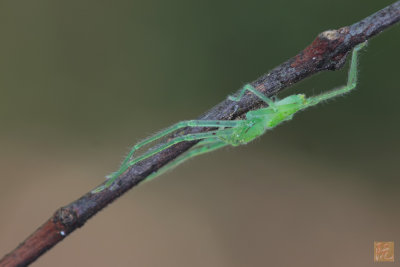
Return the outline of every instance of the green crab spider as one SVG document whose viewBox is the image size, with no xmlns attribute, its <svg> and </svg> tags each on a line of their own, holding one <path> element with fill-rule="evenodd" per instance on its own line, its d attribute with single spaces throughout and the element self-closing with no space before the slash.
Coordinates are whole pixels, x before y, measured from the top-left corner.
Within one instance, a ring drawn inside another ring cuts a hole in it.
<svg viewBox="0 0 400 267">
<path fill-rule="evenodd" d="M 235 146 L 246 144 L 251 141 L 262 135 L 267 131 L 274 128 L 283 122 L 292 119 L 294 114 L 309 107 L 316 105 L 321 102 L 349 92 L 356 87 L 357 81 L 357 63 L 358 51 L 364 47 L 367 43 L 361 43 L 354 48 L 349 69 L 347 84 L 341 87 L 319 95 L 307 98 L 302 94 L 290 95 L 281 100 L 274 101 L 269 98 L 258 91 L 250 84 L 245 85 L 237 96 L 229 96 L 229 100 L 237 102 L 248 92 L 254 94 L 268 105 L 268 107 L 250 111 L 246 113 L 245 119 L 241 120 L 228 121 L 222 120 L 190 120 L 180 122 L 134 145 L 126 157 L 118 170 L 107 177 L 108 179 L 105 184 L 95 189 L 93 193 L 99 192 L 112 185 L 115 180 L 132 166 L 174 145 L 182 142 L 199 140 L 199 142 L 185 153 L 145 179 L 145 181 L 148 181 L 192 157 L 213 151 L 228 145 Z M 178 136 L 167 142 L 136 157 L 133 157 L 134 153 L 141 148 L 149 144 L 173 133 L 180 129 L 188 127 L 209 127 L 218 129 L 199 133 L 187 134 Z"/>
</svg>

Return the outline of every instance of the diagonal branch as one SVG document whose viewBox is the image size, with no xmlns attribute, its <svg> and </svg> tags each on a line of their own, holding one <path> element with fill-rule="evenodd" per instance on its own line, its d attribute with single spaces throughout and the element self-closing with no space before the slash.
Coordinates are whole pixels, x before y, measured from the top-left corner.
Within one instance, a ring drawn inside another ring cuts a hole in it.
<svg viewBox="0 0 400 267">
<path fill-rule="evenodd" d="M 9 266 L 25 266 L 31 263 L 79 227 L 83 226 L 86 221 L 113 201 L 133 187 L 137 185 L 149 175 L 177 157 L 193 146 L 197 142 L 183 142 L 163 151 L 156 155 L 133 166 L 125 173 L 118 178 L 112 187 L 95 194 L 89 192 L 79 199 L 60 209 L 47 221 L 13 251 L 0 260 L 0 267 Z M 256 89 L 268 96 L 274 95 L 293 84 L 320 71 L 340 69 L 344 64 L 348 53 L 356 45 L 367 40 L 398 22 L 400 18 L 400 0 L 353 25 L 334 30 L 324 31 L 307 47 L 297 55 L 272 70 L 251 83 Z M 258 98 L 249 93 L 238 102 L 226 100 L 217 105 L 198 119 L 217 120 L 232 120 L 252 109 L 258 108 L 262 104 Z M 207 131 L 206 127 L 186 129 L 186 133 Z"/>
</svg>

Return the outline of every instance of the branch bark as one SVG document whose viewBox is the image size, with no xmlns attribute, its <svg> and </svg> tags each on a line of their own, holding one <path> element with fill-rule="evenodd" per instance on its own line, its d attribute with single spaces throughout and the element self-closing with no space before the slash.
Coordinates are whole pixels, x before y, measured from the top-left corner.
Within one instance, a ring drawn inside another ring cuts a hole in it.
<svg viewBox="0 0 400 267">
<path fill-rule="evenodd" d="M 89 192 L 77 200 L 57 210 L 55 214 L 22 243 L 10 253 L 4 256 L 0 261 L 0 267 L 11 266 L 25 266 L 31 263 L 78 228 L 83 226 L 87 220 L 130 189 L 138 184 L 151 174 L 193 146 L 197 142 L 184 142 L 167 149 L 152 157 L 133 166 L 125 173 L 119 177 L 112 187 L 95 194 Z M 251 83 L 256 89 L 268 96 L 274 95 L 289 86 L 320 71 L 329 70 L 336 70 L 342 68 L 349 52 L 356 45 L 367 40 L 400 21 L 400 0 L 391 5 L 352 25 L 335 30 L 325 31 L 318 35 L 313 42 L 297 55 L 272 70 Z M 257 108 L 262 105 L 258 98 L 248 93 L 238 103 L 226 100 L 217 105 L 199 118 L 205 120 L 232 120 L 243 115 L 249 110 Z M 187 133 L 207 131 L 206 127 L 186 129 Z"/>
</svg>

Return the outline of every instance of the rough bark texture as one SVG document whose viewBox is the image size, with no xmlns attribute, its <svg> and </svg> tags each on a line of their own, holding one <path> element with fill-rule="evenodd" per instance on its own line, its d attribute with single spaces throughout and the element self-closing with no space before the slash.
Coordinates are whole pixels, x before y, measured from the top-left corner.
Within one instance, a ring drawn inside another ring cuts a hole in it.
<svg viewBox="0 0 400 267">
<path fill-rule="evenodd" d="M 149 175 L 180 155 L 197 142 L 184 142 L 176 145 L 152 157 L 133 166 L 116 181 L 113 186 L 97 194 L 87 193 L 79 199 L 56 211 L 54 215 L 14 250 L 5 256 L 0 262 L 0 267 L 9 266 L 25 266 L 31 263 L 79 227 L 83 226 L 86 221 L 118 197 L 142 181 Z M 335 30 L 324 31 L 307 47 L 297 55 L 251 83 L 256 89 L 268 96 L 275 95 L 283 89 L 297 82 L 318 72 L 326 70 L 336 70 L 342 67 L 348 54 L 354 46 L 369 39 L 400 20 L 400 0 L 355 24 Z M 226 100 L 214 107 L 198 119 L 219 120 L 231 120 L 241 116 L 249 110 L 257 108 L 262 105 L 259 99 L 251 94 L 247 94 L 238 102 Z M 209 130 L 204 128 L 191 128 L 185 132 L 199 132 Z"/>
</svg>

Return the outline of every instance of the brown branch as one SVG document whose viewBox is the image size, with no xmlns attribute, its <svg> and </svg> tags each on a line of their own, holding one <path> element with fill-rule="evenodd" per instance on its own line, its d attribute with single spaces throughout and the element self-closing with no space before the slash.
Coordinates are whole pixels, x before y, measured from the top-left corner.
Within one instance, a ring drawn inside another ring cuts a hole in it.
<svg viewBox="0 0 400 267">
<path fill-rule="evenodd" d="M 0 262 L 0 267 L 9 266 L 24 266 L 31 263 L 79 227 L 83 226 L 86 221 L 113 201 L 146 178 L 150 174 L 156 171 L 166 164 L 180 155 L 196 143 L 194 142 L 183 142 L 163 151 L 152 157 L 133 166 L 117 180 L 113 186 L 97 194 L 87 193 L 79 199 L 60 209 L 46 222 L 13 251 L 5 256 Z M 342 67 L 350 50 L 356 45 L 369 39 L 394 24 L 400 20 L 400 0 L 355 24 L 335 30 L 330 30 L 323 32 L 307 47 L 297 55 L 256 80 L 251 84 L 263 93 L 269 96 L 275 95 L 285 88 L 303 79 L 323 70 L 336 70 Z M 249 93 L 238 102 L 226 100 L 216 106 L 203 115 L 198 119 L 219 120 L 232 120 L 252 109 L 258 108 L 261 104 L 258 98 Z M 204 131 L 208 129 L 191 128 L 185 132 L 198 132 Z"/>
</svg>

